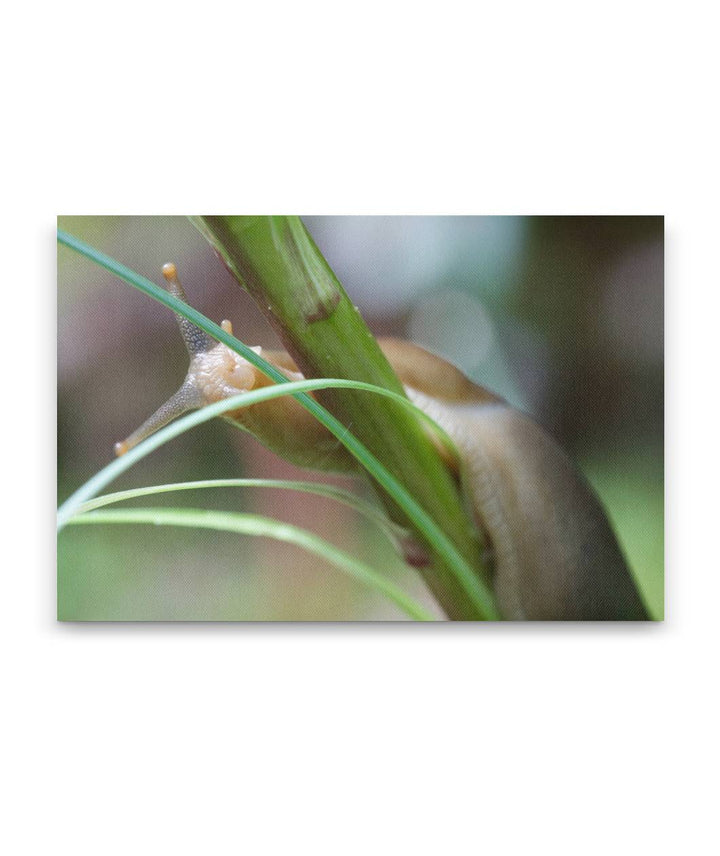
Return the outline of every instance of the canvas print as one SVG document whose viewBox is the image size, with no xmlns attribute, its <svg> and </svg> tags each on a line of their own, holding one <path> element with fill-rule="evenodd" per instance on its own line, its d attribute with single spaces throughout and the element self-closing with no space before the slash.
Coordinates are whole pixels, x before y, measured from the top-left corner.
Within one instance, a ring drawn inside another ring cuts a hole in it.
<svg viewBox="0 0 720 856">
<path fill-rule="evenodd" d="M 186 217 L 58 217 L 58 619 L 65 621 L 650 621 L 663 619 L 663 217 L 205 216 Z"/>
</svg>

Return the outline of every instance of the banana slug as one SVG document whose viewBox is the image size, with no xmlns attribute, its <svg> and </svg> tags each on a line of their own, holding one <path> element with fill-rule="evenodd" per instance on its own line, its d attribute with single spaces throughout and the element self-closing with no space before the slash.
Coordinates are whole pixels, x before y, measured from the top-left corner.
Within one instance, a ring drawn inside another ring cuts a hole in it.
<svg viewBox="0 0 720 856">
<path fill-rule="evenodd" d="M 476 523 L 491 548 L 494 589 L 501 617 L 512 620 L 639 620 L 649 618 L 601 504 L 564 451 L 542 427 L 498 397 L 470 381 L 455 366 L 416 345 L 396 339 L 377 340 L 410 399 L 447 431 L 459 451 L 458 475 Z M 190 359 L 190 367 L 181 388 L 127 439 L 114 447 L 120 455 L 185 411 L 272 383 L 257 368 L 186 320 L 177 316 Z M 264 445 L 300 467 L 340 472 L 356 471 L 356 462 L 327 430 L 290 396 L 228 413 L 225 417 L 256 436 Z M 262 356 L 294 381 L 303 377 L 288 353 L 262 349 Z M 186 301 L 173 263 L 162 267 L 169 292 Z M 222 328 L 232 333 L 230 321 L 222 321 Z"/>
</svg>

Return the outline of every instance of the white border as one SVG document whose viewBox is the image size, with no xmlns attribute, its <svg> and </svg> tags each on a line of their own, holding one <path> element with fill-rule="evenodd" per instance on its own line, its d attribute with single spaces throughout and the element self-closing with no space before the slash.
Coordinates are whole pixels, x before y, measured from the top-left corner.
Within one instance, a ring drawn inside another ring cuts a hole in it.
<svg viewBox="0 0 720 856">
<path fill-rule="evenodd" d="M 13 326 L 25 319 L 30 332 L 4 334 L 5 401 L 17 414 L 4 419 L 5 550 L 3 581 L 4 722 L 5 853 L 523 853 L 546 849 L 556 854 L 710 852 L 717 841 L 713 794 L 717 766 L 717 565 L 717 360 L 717 217 L 716 44 L 699 2 L 669 12 L 650 3 L 442 4 L 241 4 L 231 14 L 224 4 L 127 3 L 121 7 L 72 2 L 46 8 L 14 7 L 2 64 L 9 91 L 5 119 L 3 280 Z M 430 627 L 109 627 L 57 626 L 53 620 L 54 222 L 55 213 L 184 213 L 190 211 L 337 213 L 663 213 L 667 214 L 667 622 L 660 626 Z"/>
</svg>

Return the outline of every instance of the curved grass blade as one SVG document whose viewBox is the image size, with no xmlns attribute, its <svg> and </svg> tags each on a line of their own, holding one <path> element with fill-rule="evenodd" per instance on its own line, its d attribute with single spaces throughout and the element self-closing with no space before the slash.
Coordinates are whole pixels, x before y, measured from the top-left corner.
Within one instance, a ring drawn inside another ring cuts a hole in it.
<svg viewBox="0 0 720 856">
<path fill-rule="evenodd" d="M 208 529 L 271 538 L 296 545 L 322 558 L 343 572 L 387 597 L 412 619 L 432 622 L 433 617 L 429 612 L 396 584 L 372 568 L 314 534 L 295 526 L 262 516 L 235 512 L 194 509 L 172 508 L 168 509 L 135 508 L 119 510 L 96 510 L 72 518 L 71 524 L 138 524 L 161 525 Z"/>
<path fill-rule="evenodd" d="M 324 483 L 290 480 L 251 478 L 234 478 L 184 482 L 137 488 L 103 495 L 82 504 L 77 511 L 79 515 L 115 503 L 137 498 L 171 492 L 217 488 L 252 487 L 282 489 L 312 494 L 334 500 L 354 509 L 355 511 L 380 527 L 394 544 L 407 535 L 407 530 L 391 521 L 384 513 L 382 509 L 359 497 L 351 491 Z"/>
</svg>

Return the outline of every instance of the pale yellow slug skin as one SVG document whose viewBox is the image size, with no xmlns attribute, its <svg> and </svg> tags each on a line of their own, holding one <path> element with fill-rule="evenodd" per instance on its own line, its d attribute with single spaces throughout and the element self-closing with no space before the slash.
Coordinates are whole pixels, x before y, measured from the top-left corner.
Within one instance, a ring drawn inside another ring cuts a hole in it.
<svg viewBox="0 0 720 856">
<path fill-rule="evenodd" d="M 468 406 L 451 405 L 409 390 L 410 397 L 448 431 L 461 453 L 462 479 L 479 524 L 492 546 L 494 562 L 494 587 L 499 609 L 504 619 L 527 620 L 640 620 L 648 618 L 602 506 L 566 454 L 548 433 L 526 416 L 501 403 Z"/>
<path fill-rule="evenodd" d="M 600 503 L 564 451 L 544 429 L 494 395 L 474 384 L 451 364 L 413 344 L 394 339 L 380 339 L 380 345 L 411 399 L 449 432 L 461 455 L 460 476 L 480 526 L 490 543 L 494 562 L 494 587 L 501 615 L 508 620 L 638 620 L 648 618 L 633 580 Z M 326 470 L 353 471 L 354 461 L 295 400 L 285 398 L 230 415 L 267 445 L 301 466 Z M 299 377 L 294 361 L 284 352 L 263 352 L 263 356 L 294 378 Z M 268 382 L 257 373 L 256 386 Z"/>
<path fill-rule="evenodd" d="M 566 454 L 546 431 L 496 396 L 471 382 L 455 366 L 413 344 L 394 339 L 379 339 L 380 346 L 411 398 L 449 433 L 460 453 L 459 475 L 479 526 L 491 548 L 494 568 L 493 583 L 501 616 L 513 620 L 636 620 L 648 618 L 602 506 Z M 276 453 L 302 467 L 327 471 L 354 472 L 357 464 L 342 445 L 291 397 L 284 397 L 229 413 L 226 418 L 250 432 Z M 190 370 L 182 389 L 124 444 L 128 448 L 187 407 L 196 407 L 270 383 L 264 375 L 222 344 L 192 355 Z M 288 353 L 262 350 L 262 356 L 292 379 L 303 378 Z"/>
</svg>

